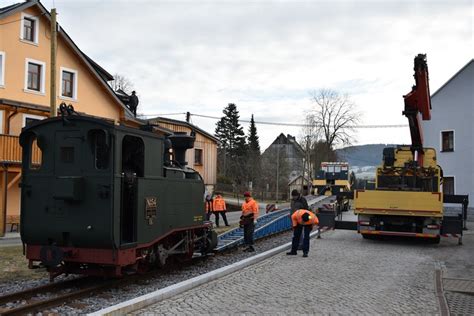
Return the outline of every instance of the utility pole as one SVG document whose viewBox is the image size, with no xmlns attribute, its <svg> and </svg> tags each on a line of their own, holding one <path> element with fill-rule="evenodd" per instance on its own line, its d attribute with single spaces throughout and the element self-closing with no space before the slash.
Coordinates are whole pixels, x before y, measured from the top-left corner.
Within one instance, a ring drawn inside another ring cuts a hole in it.
<svg viewBox="0 0 474 316">
<path fill-rule="evenodd" d="M 277 165 L 276 172 L 277 170 L 276 179 L 276 203 L 278 203 L 279 187 L 279 162 L 280 156 L 279 158 L 280 150 L 280 137 L 279 137 L 277 149 Z"/>
<path fill-rule="evenodd" d="M 51 62 L 50 69 L 51 67 L 50 80 L 50 117 L 54 117 L 57 115 L 56 102 L 56 60 L 57 38 L 57 28 L 56 17 L 57 13 L 55 8 L 51 8 Z"/>
</svg>

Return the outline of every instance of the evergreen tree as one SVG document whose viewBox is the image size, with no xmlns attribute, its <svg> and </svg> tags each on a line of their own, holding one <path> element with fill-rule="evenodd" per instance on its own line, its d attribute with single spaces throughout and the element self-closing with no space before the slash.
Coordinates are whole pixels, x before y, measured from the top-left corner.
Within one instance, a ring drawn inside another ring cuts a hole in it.
<svg viewBox="0 0 474 316">
<path fill-rule="evenodd" d="M 230 103 L 223 109 L 224 116 L 217 122 L 216 126 L 215 135 L 220 141 L 218 153 L 218 171 L 225 176 L 231 177 L 235 183 L 240 184 L 245 180 L 245 173 L 242 171 L 245 170 L 245 162 L 247 151 L 246 138 L 242 127 L 239 122 L 239 113 L 235 104 Z"/>
<path fill-rule="evenodd" d="M 252 182 L 254 188 L 261 184 L 262 181 L 259 181 L 261 177 L 261 166 L 260 151 L 259 138 L 257 135 L 257 131 L 255 123 L 253 114 L 252 114 L 250 123 L 248 141 L 247 169 L 248 171 L 248 180 Z"/>
<path fill-rule="evenodd" d="M 220 141 L 220 147 L 225 148 L 228 155 L 233 158 L 245 155 L 246 151 L 246 138 L 242 127 L 239 122 L 239 113 L 235 104 L 229 103 L 227 107 L 223 111 L 224 115 L 217 124 L 216 128 L 215 135 Z"/>
<path fill-rule="evenodd" d="M 248 141 L 248 147 L 250 152 L 258 153 L 260 156 L 260 151 L 259 138 L 257 135 L 257 130 L 256 128 L 253 114 L 252 114 L 250 123 Z"/>
</svg>

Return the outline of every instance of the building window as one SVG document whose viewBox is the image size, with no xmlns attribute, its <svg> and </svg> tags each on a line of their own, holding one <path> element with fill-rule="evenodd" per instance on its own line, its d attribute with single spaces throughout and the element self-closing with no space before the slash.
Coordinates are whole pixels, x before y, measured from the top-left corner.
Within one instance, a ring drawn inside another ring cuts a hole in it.
<svg viewBox="0 0 474 316">
<path fill-rule="evenodd" d="M 20 36 L 21 40 L 37 44 L 38 42 L 38 37 L 39 21 L 37 17 L 25 14 L 22 14 L 21 27 L 21 32 Z"/>
<path fill-rule="evenodd" d="M 447 194 L 454 195 L 455 193 L 455 186 L 454 177 L 443 177 L 443 194 Z"/>
<path fill-rule="evenodd" d="M 4 85 L 4 80 L 5 74 L 4 76 L 5 70 L 5 52 L 1 52 L 0 50 L 0 87 L 3 87 Z"/>
<path fill-rule="evenodd" d="M 195 165 L 202 165 L 203 163 L 203 150 L 201 149 L 195 149 L 194 162 Z"/>
<path fill-rule="evenodd" d="M 74 100 L 77 99 L 77 71 L 74 70 L 61 67 L 61 91 L 60 93 L 61 97 Z"/>
<path fill-rule="evenodd" d="M 33 90 L 40 91 L 41 85 L 41 65 L 36 64 L 32 63 L 28 63 L 28 78 L 27 89 Z"/>
<path fill-rule="evenodd" d="M 43 62 L 30 59 L 26 59 L 26 63 L 25 68 L 26 68 L 25 75 L 25 92 L 31 92 L 43 94 L 45 93 L 45 63 Z"/>
<path fill-rule="evenodd" d="M 23 114 L 23 122 L 22 127 L 24 127 L 28 126 L 33 123 L 42 120 L 46 118 L 46 117 L 35 115 L 27 114 Z"/>
<path fill-rule="evenodd" d="M 454 131 L 442 131 L 441 134 L 441 152 L 450 152 L 454 151 Z"/>
<path fill-rule="evenodd" d="M 41 120 L 39 119 L 38 119 L 27 117 L 25 120 L 25 126 L 29 126 L 33 123 Z"/>
</svg>

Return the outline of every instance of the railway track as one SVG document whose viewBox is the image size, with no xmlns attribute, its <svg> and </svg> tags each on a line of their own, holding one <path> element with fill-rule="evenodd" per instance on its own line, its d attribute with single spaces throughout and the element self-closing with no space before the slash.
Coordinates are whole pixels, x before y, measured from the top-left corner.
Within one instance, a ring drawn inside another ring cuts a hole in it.
<svg viewBox="0 0 474 316">
<path fill-rule="evenodd" d="M 34 313 L 44 311 L 48 308 L 60 305 L 71 300 L 86 296 L 103 289 L 119 284 L 123 280 L 100 280 L 88 277 L 78 277 L 80 278 L 71 279 L 44 285 L 28 289 L 21 291 L 0 296 L 0 315 L 20 315 L 28 313 Z"/>
<path fill-rule="evenodd" d="M 48 311 L 49 309 L 63 305 L 65 303 L 69 303 L 75 300 L 89 296 L 92 294 L 101 292 L 113 287 L 121 286 L 139 281 L 150 276 L 147 274 L 143 275 L 136 275 L 121 279 L 106 280 L 88 277 L 83 277 L 52 283 L 5 295 L 0 297 L 0 315 L 18 315 Z M 262 239 L 286 230 L 287 229 L 272 229 L 270 234 L 266 234 L 261 236 L 256 236 L 256 239 Z M 270 215 L 263 226 L 274 226 L 277 222 Z M 325 200 L 325 198 L 318 198 L 310 201 L 311 205 L 315 206 Z M 234 245 L 227 245 L 227 249 L 233 249 L 239 243 L 231 243 Z M 202 257 L 195 257 L 193 261 L 202 259 Z M 263 227 L 265 231 L 269 229 L 267 227 Z M 282 216 L 275 216 L 277 218 Z"/>
</svg>

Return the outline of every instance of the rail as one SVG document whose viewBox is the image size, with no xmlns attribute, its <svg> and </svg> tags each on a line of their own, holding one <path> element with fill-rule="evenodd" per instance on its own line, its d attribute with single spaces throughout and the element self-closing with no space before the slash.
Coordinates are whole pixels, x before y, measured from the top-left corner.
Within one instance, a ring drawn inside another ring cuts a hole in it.
<svg viewBox="0 0 474 316">
<path fill-rule="evenodd" d="M 22 149 L 19 142 L 19 136 L 0 134 L 0 163 L 13 163 L 20 164 L 22 161 Z M 42 156 L 41 151 L 35 141 L 32 145 L 32 165 L 40 165 Z"/>
</svg>

